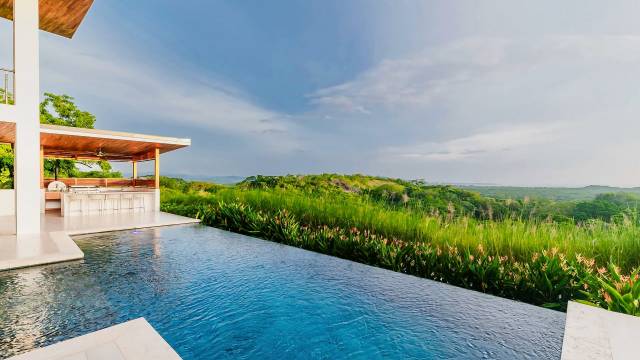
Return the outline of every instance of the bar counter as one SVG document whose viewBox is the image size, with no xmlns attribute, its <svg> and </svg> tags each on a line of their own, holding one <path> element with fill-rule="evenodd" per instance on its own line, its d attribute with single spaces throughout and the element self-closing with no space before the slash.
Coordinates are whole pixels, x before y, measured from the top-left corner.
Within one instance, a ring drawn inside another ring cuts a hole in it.
<svg viewBox="0 0 640 360">
<path fill-rule="evenodd" d="M 60 193 L 61 207 L 61 216 L 93 215 L 103 213 L 134 212 L 146 212 L 155 210 L 155 200 L 156 192 L 152 189 L 118 190 L 112 190 L 102 189 L 99 191 L 73 191 Z"/>
</svg>

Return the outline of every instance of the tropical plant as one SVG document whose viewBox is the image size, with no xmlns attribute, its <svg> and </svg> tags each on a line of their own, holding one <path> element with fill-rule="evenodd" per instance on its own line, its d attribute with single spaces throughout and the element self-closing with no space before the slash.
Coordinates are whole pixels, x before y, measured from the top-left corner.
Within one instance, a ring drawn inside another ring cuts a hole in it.
<svg viewBox="0 0 640 360">
<path fill-rule="evenodd" d="M 580 292 L 585 299 L 577 301 L 590 305 L 602 307 L 613 311 L 625 313 L 636 316 L 640 316 L 640 281 L 637 269 L 627 275 L 622 274 L 619 268 L 613 264 L 609 264 L 607 268 L 603 267 L 599 268 L 596 272 L 587 276 L 585 280 L 585 289 Z"/>
<path fill-rule="evenodd" d="M 221 188 L 214 192 L 185 194 L 178 190 L 162 189 L 162 210 L 181 215 L 199 218 L 204 224 L 388 269 L 563 311 L 568 301 L 574 299 L 622 312 L 636 314 L 637 295 L 637 270 L 630 270 L 626 276 L 608 260 L 593 258 L 579 254 L 568 242 L 556 241 L 554 236 L 567 234 L 558 230 L 558 224 L 548 223 L 478 222 L 468 218 L 461 220 L 425 219 L 429 224 L 426 229 L 397 231 L 384 227 L 399 226 L 388 219 L 379 226 L 371 226 L 383 217 L 366 212 L 374 212 L 379 205 L 363 209 L 354 202 L 349 210 L 344 203 L 338 206 L 342 211 L 337 211 L 335 201 L 298 203 L 284 201 L 276 202 L 263 190 L 242 190 Z M 585 229 L 571 225 L 576 231 L 597 236 L 604 234 L 599 228 Z M 603 274 L 601 270 L 604 265 L 616 269 L 617 276 Z M 588 238 L 580 235 L 570 240 L 585 245 Z M 378 209 L 391 218 L 400 214 L 387 209 Z M 513 237 L 527 237 L 524 243 L 513 242 Z M 608 296 L 614 299 L 622 299 L 621 306 L 608 300 Z M 621 296 L 614 295 L 610 289 L 616 289 Z M 281 198 L 285 192 L 276 191 Z"/>
<path fill-rule="evenodd" d="M 11 145 L 5 144 L 0 144 L 0 189 L 13 189 L 14 162 L 14 155 L 12 150 Z"/>
</svg>

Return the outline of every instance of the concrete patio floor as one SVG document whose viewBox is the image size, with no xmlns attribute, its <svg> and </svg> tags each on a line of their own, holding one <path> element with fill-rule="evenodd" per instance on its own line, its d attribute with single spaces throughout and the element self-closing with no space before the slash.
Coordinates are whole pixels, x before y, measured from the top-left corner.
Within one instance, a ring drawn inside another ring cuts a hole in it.
<svg viewBox="0 0 640 360">
<path fill-rule="evenodd" d="M 12 235 L 14 221 L 13 217 L 0 217 L 0 271 L 30 266 L 82 259 L 84 255 L 70 236 L 81 234 L 141 228 L 196 223 L 200 221 L 198 220 L 161 212 L 108 214 L 84 216 L 61 217 L 58 212 L 41 214 L 41 233 L 37 235 Z"/>
</svg>

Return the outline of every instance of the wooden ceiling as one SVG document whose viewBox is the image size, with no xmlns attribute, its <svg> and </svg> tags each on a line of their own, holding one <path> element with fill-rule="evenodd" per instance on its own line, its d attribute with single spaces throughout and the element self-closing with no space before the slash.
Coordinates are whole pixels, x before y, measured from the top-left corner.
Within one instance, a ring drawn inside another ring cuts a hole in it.
<svg viewBox="0 0 640 360">
<path fill-rule="evenodd" d="M 9 122 L 4 122 L 0 121 L 0 144 L 10 144 L 14 142 L 15 140 L 15 123 Z"/>
<path fill-rule="evenodd" d="M 72 38 L 92 4 L 94 0 L 39 0 L 39 15 L 40 29 L 45 31 L 63 36 L 68 38 Z M 0 0 L 0 16 L 13 21 L 13 3 L 20 0 Z"/>
<path fill-rule="evenodd" d="M 56 158 L 65 158 L 82 160 L 141 161 L 153 159 L 155 155 L 155 150 L 159 149 L 161 154 L 191 145 L 190 139 L 166 137 L 91 129 L 85 129 L 61 126 L 47 125 L 41 125 L 40 138 L 40 143 L 43 148 L 45 157 Z M 15 124 L 6 122 L 0 122 L 0 143 L 15 143 Z"/>
</svg>

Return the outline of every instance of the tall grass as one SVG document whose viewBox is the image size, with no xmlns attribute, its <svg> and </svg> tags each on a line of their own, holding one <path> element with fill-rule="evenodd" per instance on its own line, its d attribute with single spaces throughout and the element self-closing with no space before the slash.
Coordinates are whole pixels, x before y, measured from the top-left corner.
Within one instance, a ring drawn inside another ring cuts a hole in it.
<svg viewBox="0 0 640 360">
<path fill-rule="evenodd" d="M 640 228 L 631 221 L 617 224 L 594 221 L 578 226 L 571 223 L 560 223 L 513 219 L 498 221 L 486 221 L 442 215 L 427 215 L 415 211 L 393 209 L 350 196 L 322 196 L 318 197 L 292 192 L 272 190 L 246 190 L 229 188 L 219 190 L 211 194 L 186 195 L 170 191 L 163 191 L 163 200 L 187 204 L 221 202 L 246 204 L 257 210 L 269 213 L 279 210 L 285 210 L 292 214 L 303 224 L 311 226 L 323 226 L 349 228 L 369 231 L 391 239 L 400 239 L 404 241 L 456 247 L 461 251 L 482 246 L 488 253 L 511 257 L 520 261 L 525 261 L 541 251 L 556 248 L 562 253 L 569 257 L 582 256 L 595 259 L 597 265 L 604 266 L 611 262 L 617 264 L 624 272 L 640 266 Z"/>
</svg>

